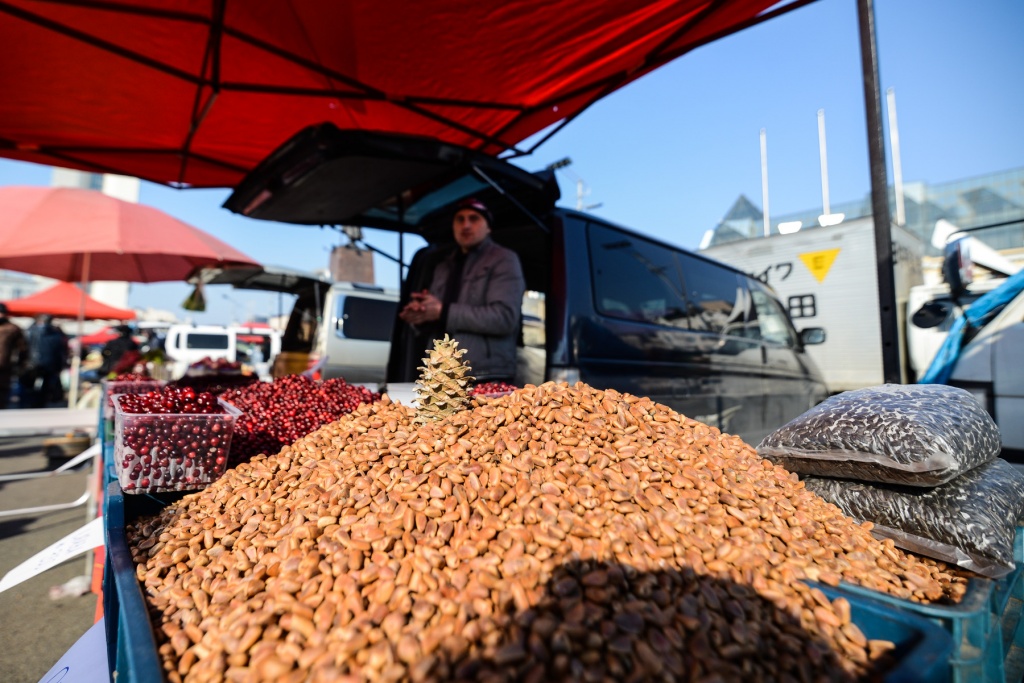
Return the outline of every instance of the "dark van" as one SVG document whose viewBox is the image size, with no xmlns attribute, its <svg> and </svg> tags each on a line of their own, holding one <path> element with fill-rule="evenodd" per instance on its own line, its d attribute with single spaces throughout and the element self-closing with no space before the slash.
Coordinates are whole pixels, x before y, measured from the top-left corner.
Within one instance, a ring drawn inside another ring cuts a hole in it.
<svg viewBox="0 0 1024 683">
<path fill-rule="evenodd" d="M 580 380 L 592 386 L 647 396 L 686 415 L 758 444 L 763 436 L 827 397 L 825 384 L 803 347 L 825 340 L 820 327 L 796 332 L 783 306 L 767 286 L 733 268 L 592 216 L 555 206 L 559 193 L 553 170 L 530 173 L 500 159 L 434 140 L 337 129 L 327 123 L 301 131 L 249 174 L 225 203 L 226 208 L 255 218 L 312 225 L 351 224 L 420 235 L 429 244 L 412 257 L 402 283 L 399 309 L 412 292 L 425 287 L 435 264 L 454 248 L 450 227 L 451 205 L 468 195 L 482 198 L 495 214 L 494 240 L 519 253 L 527 285 L 517 384 Z M 386 381 L 409 382 L 416 380 L 424 349 L 413 342 L 406 326 L 395 321 Z"/>
</svg>

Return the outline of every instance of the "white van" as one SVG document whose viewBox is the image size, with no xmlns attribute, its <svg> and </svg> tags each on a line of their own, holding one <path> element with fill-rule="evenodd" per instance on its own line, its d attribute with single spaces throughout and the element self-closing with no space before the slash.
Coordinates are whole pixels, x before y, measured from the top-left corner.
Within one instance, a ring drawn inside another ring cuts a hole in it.
<svg viewBox="0 0 1024 683">
<path fill-rule="evenodd" d="M 353 282 L 336 282 L 324 293 L 319 303 L 313 296 L 298 297 L 284 335 L 286 348 L 297 346 L 296 342 L 302 338 L 310 339 L 307 369 L 320 378 L 327 379 L 340 377 L 353 384 L 362 384 L 375 388 L 385 380 L 392 331 L 397 311 L 399 292 L 393 289 Z"/>
<path fill-rule="evenodd" d="M 373 389 L 384 381 L 399 296 L 398 290 L 354 282 L 334 282 L 316 274 L 279 266 L 269 265 L 255 268 L 212 269 L 202 275 L 203 282 L 210 284 L 228 284 L 238 289 L 269 291 L 295 296 L 286 326 L 272 355 L 270 373 L 274 377 L 304 373 L 325 379 L 340 377 L 353 384 L 363 384 Z"/>
<path fill-rule="evenodd" d="M 271 360 L 281 351 L 281 334 L 277 331 L 267 327 L 229 326 L 177 324 L 169 327 L 164 344 L 165 353 L 172 378 L 181 378 L 190 365 L 205 358 L 218 359 L 252 365 L 259 375 L 268 377 Z"/>
</svg>

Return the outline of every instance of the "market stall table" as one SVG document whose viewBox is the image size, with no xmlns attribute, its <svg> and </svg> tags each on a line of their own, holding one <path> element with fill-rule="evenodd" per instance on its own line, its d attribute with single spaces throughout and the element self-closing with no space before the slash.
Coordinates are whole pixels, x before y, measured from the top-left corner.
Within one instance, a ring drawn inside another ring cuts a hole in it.
<svg viewBox="0 0 1024 683">
<path fill-rule="evenodd" d="M 42 434 L 52 434 L 76 431 L 84 431 L 95 433 L 97 426 L 95 409 L 47 408 L 43 409 L 0 410 L 0 437 Z"/>
</svg>

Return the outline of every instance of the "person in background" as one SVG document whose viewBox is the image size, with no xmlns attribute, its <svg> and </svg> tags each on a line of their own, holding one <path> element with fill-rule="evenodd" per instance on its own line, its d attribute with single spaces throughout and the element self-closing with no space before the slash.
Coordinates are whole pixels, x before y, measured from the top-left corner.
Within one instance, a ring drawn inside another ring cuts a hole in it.
<svg viewBox="0 0 1024 683">
<path fill-rule="evenodd" d="M 27 406 L 31 408 L 42 408 L 51 402 L 61 401 L 64 396 L 60 376 L 67 363 L 68 353 L 68 341 L 66 335 L 54 325 L 52 316 L 40 315 L 26 333 L 29 355 L 29 368 L 22 376 L 22 386 Z"/>
<path fill-rule="evenodd" d="M 150 327 L 146 332 L 146 339 L 142 351 L 147 355 L 164 354 L 165 335 Z"/>
<path fill-rule="evenodd" d="M 101 378 L 110 374 L 129 371 L 131 366 L 141 358 L 140 348 L 137 342 L 133 339 L 131 328 L 127 325 L 121 324 L 114 329 L 119 335 L 104 345 L 101 352 L 102 362 L 98 373 Z M 126 364 L 129 370 L 124 369 Z"/>
<path fill-rule="evenodd" d="M 0 303 L 0 409 L 5 409 L 9 407 L 12 379 L 14 375 L 21 371 L 27 360 L 27 343 L 23 331 L 7 317 L 9 312 L 5 304 Z"/>
<path fill-rule="evenodd" d="M 491 237 L 493 218 L 489 208 L 476 198 L 468 198 L 457 204 L 452 225 L 456 248 L 435 268 L 429 289 L 412 293 L 410 301 L 399 313 L 399 318 L 431 340 L 451 335 L 466 352 L 463 359 L 471 368 L 471 374 L 479 381 L 513 382 L 516 370 L 516 353 L 525 283 L 521 264 L 516 253 L 495 243 Z"/>
</svg>

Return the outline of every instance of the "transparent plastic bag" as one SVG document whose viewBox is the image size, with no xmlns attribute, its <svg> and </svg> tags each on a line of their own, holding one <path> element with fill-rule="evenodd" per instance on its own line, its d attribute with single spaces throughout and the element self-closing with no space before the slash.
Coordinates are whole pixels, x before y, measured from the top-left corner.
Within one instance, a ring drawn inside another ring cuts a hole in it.
<svg viewBox="0 0 1024 683">
<path fill-rule="evenodd" d="M 960 474 L 996 458 L 1002 449 L 999 430 L 990 416 L 970 393 L 962 389 L 941 385 L 902 385 L 888 384 L 838 394 L 827 399 L 766 437 L 757 447 L 758 453 L 792 472 L 856 480 L 917 486 L 936 486 L 949 481 Z"/>
<path fill-rule="evenodd" d="M 992 578 L 1003 576 L 1014 569 L 1014 541 L 1018 522 L 1024 514 L 1024 472 L 1001 459 L 996 460 L 973 469 L 943 485 L 928 489 L 807 476 L 802 478 L 806 488 L 838 507 L 847 515 L 859 521 L 869 521 L 875 524 L 874 534 L 890 538 L 902 549 L 947 562 Z"/>
</svg>

